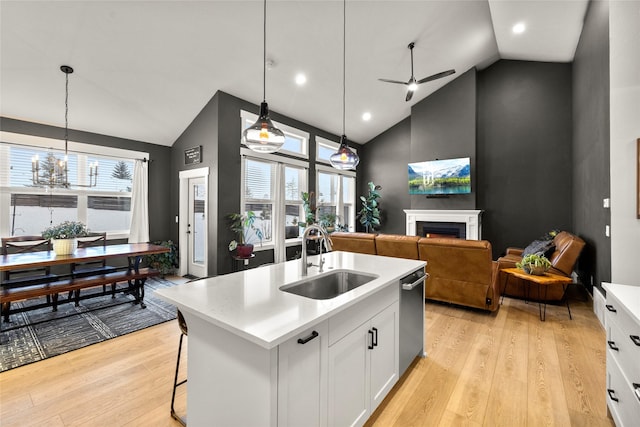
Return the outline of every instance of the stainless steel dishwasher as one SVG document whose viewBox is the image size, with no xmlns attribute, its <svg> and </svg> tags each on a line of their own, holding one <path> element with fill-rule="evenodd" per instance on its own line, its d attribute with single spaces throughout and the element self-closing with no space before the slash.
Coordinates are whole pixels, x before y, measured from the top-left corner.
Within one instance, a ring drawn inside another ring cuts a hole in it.
<svg viewBox="0 0 640 427">
<path fill-rule="evenodd" d="M 404 373 L 416 356 L 425 357 L 424 344 L 424 309 L 425 305 L 424 292 L 424 283 L 427 276 L 423 268 L 421 268 L 400 279 L 399 349 L 399 371 L 401 376 Z"/>
</svg>

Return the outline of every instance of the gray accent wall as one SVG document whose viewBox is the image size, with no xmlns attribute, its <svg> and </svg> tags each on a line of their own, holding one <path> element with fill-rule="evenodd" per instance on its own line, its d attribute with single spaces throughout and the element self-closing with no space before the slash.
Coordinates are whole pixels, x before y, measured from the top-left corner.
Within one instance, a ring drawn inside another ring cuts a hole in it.
<svg viewBox="0 0 640 427">
<path fill-rule="evenodd" d="M 362 177 L 359 181 L 360 194 L 368 194 L 368 182 L 372 181 L 376 184 L 382 185 L 380 202 L 381 214 L 381 228 L 377 231 L 388 234 L 405 234 L 405 214 L 403 210 L 411 207 L 411 200 L 408 191 L 408 183 L 407 160 L 410 156 L 411 142 L 411 118 L 408 117 L 375 138 L 364 146 L 360 164 L 358 168 L 362 173 Z M 357 198 L 358 211 L 362 203 Z"/>
<path fill-rule="evenodd" d="M 168 190 L 172 179 L 170 173 L 171 147 L 164 146 L 110 136 L 69 129 L 69 140 L 95 145 L 144 152 L 148 152 L 151 160 L 149 167 L 149 229 L 151 241 L 172 239 L 171 228 L 172 217 L 169 210 L 171 197 Z M 9 132 L 64 140 L 64 128 L 13 119 L 0 116 L 0 129 Z"/>
<path fill-rule="evenodd" d="M 411 112 L 411 144 L 410 155 L 406 163 L 440 159 L 470 157 L 471 163 L 471 172 L 472 190 L 471 194 L 433 197 L 410 195 L 411 209 L 476 209 L 476 196 L 478 192 L 476 181 L 476 69 L 471 69 L 448 84 L 413 106 Z M 403 173 L 407 175 L 406 167 Z"/>
<path fill-rule="evenodd" d="M 604 234 L 605 226 L 611 223 L 611 211 L 603 207 L 603 199 L 610 197 L 610 135 L 609 100 L 610 86 L 609 57 L 609 2 L 592 1 L 589 5 L 580 40 L 577 47 L 573 67 L 573 104 L 574 108 L 573 123 L 574 140 L 572 161 L 573 167 L 573 196 L 574 200 L 573 217 L 575 232 L 587 242 L 578 265 L 582 282 L 589 287 L 593 285 L 598 286 L 611 280 L 611 239 Z"/>
<path fill-rule="evenodd" d="M 478 74 L 478 209 L 483 210 L 483 237 L 492 243 L 494 259 L 502 254 L 508 246 L 523 247 L 553 229 L 573 231 L 572 220 L 572 137 L 571 64 L 500 60 Z"/>
</svg>

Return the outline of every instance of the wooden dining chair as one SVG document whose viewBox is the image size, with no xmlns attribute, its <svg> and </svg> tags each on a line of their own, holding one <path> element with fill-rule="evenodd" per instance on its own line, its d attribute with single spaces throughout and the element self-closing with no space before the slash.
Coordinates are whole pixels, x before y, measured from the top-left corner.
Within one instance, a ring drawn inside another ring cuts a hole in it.
<svg viewBox="0 0 640 427">
<path fill-rule="evenodd" d="M 2 287 L 16 287 L 34 285 L 52 281 L 59 277 L 51 273 L 50 266 L 33 268 L 4 271 L 1 280 Z M 2 245 L 1 250 L 3 255 L 17 254 L 24 253 L 42 251 L 52 251 L 51 241 L 40 236 L 14 236 L 1 238 Z M 10 302 L 3 303 L 2 311 L 8 313 Z M 51 304 L 51 296 L 47 294 L 46 299 L 47 303 Z"/>
<path fill-rule="evenodd" d="M 115 267 L 107 265 L 105 258 L 101 260 L 73 263 L 71 265 L 71 272 L 74 277 L 84 277 L 94 275 L 105 274 L 114 271 Z M 93 233 L 88 236 L 78 238 L 78 248 L 83 248 L 101 246 L 106 249 L 107 241 L 107 236 L 106 231 L 102 233 Z M 80 290 L 75 290 L 75 305 L 78 306 L 79 302 Z M 112 298 L 115 298 L 116 284 L 112 282 L 111 287 L 111 292 Z M 106 285 L 102 285 L 103 291 L 106 294 Z"/>
</svg>

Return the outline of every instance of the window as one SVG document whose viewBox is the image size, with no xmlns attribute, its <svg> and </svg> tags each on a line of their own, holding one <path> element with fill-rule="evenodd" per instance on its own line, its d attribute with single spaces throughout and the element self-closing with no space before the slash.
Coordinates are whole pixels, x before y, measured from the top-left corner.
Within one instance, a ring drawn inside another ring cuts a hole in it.
<svg viewBox="0 0 640 427">
<path fill-rule="evenodd" d="M 351 231 L 355 231 L 355 173 L 347 171 L 337 171 L 330 168 L 319 165 L 317 167 L 317 197 L 318 217 L 321 221 L 323 215 L 330 214 L 336 215 L 336 223 L 347 228 Z"/>
<path fill-rule="evenodd" d="M 277 260 L 284 254 L 284 247 L 288 244 L 299 243 L 299 223 L 303 215 L 301 192 L 307 191 L 307 182 L 308 170 L 306 162 L 271 154 L 260 154 L 254 153 L 247 149 L 242 149 L 243 161 L 243 197 L 242 206 L 245 214 L 249 211 L 253 211 L 258 218 L 254 224 L 264 232 L 261 246 L 255 233 L 251 233 L 247 242 L 256 245 L 255 250 L 266 249 L 275 249 Z"/>
<path fill-rule="evenodd" d="M 31 159 L 37 154 L 42 165 L 50 155 L 61 159 L 64 155 L 64 151 L 48 148 L 52 146 L 63 146 L 64 141 L 2 132 L 2 141 L 0 145 L 0 195 L 2 201 L 2 208 L 0 212 L 0 233 L 7 236 L 22 235 L 39 235 L 47 226 L 66 220 L 78 220 L 84 222 L 91 232 L 107 232 L 110 238 L 124 238 L 128 236 L 131 218 L 131 191 L 135 158 L 149 157 L 146 153 L 69 142 L 68 159 L 68 177 L 71 187 L 67 189 L 63 188 L 35 187 L 32 183 Z M 81 187 L 88 184 L 89 165 L 98 161 L 98 178 L 96 187 Z"/>
<path fill-rule="evenodd" d="M 323 163 L 330 164 L 330 156 L 336 153 L 339 147 L 339 143 L 331 141 L 321 137 L 316 137 L 316 161 Z M 355 153 L 358 151 L 352 146 L 348 147 Z"/>
<path fill-rule="evenodd" d="M 303 158 L 308 158 L 308 146 L 309 134 L 298 129 L 273 121 L 274 125 L 284 133 L 285 137 L 285 143 L 278 152 Z M 241 132 L 252 125 L 257 121 L 258 116 L 252 113 L 245 111 L 241 111 L 241 115 L 242 127 Z"/>
</svg>

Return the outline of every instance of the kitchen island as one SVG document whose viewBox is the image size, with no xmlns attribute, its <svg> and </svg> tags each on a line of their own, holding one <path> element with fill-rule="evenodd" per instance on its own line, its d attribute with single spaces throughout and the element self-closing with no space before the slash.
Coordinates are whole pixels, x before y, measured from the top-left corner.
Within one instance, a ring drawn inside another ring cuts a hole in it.
<svg viewBox="0 0 640 427">
<path fill-rule="evenodd" d="M 424 269 L 425 262 L 420 261 L 343 252 L 332 252 L 324 255 L 324 273 L 318 272 L 318 267 L 309 267 L 307 277 L 300 276 L 300 259 L 201 280 L 158 291 L 160 297 L 176 305 L 185 317 L 189 330 L 187 400 L 189 426 L 227 426 L 362 425 L 402 374 L 398 368 L 400 279 L 414 271 Z M 370 275 L 373 280 L 331 299 L 313 299 L 280 290 L 307 279 L 320 278 L 337 271 L 357 272 Z M 317 265 L 319 256 L 308 258 Z M 420 355 L 425 347 L 422 341 Z"/>
</svg>

